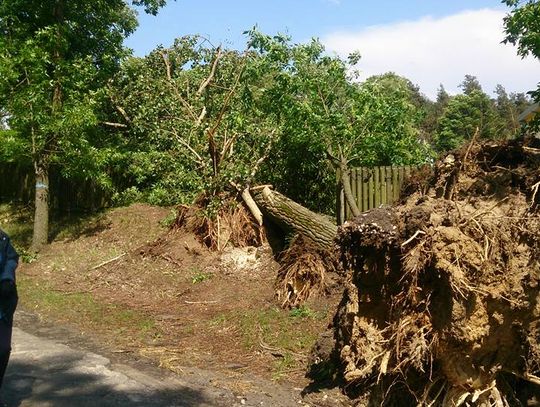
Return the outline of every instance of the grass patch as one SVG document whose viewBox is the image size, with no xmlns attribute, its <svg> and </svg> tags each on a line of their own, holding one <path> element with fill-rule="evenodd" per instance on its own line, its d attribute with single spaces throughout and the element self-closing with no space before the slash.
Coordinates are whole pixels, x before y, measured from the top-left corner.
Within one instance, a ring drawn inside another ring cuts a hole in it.
<svg viewBox="0 0 540 407">
<path fill-rule="evenodd" d="M 318 314 L 311 310 L 305 309 L 298 313 L 294 313 L 275 307 L 265 309 L 253 310 L 236 315 L 242 336 L 244 347 L 249 350 L 259 349 L 263 345 L 277 350 L 282 354 L 272 363 L 271 375 L 273 380 L 281 380 L 287 377 L 292 372 L 303 368 L 304 360 L 298 359 L 297 354 L 307 355 L 314 345 L 318 337 L 320 330 L 319 324 L 314 319 Z"/>
<path fill-rule="evenodd" d="M 196 284 L 201 283 L 210 279 L 213 277 L 213 273 L 206 273 L 195 269 L 194 271 L 193 269 L 193 274 L 192 281 L 191 279 L 192 284 Z"/>
<path fill-rule="evenodd" d="M 106 221 L 106 213 L 102 211 L 100 212 L 90 214 L 86 213 L 77 213 L 61 216 L 53 217 L 53 222 L 51 223 L 49 233 L 51 240 L 74 240 L 81 236 L 92 235 L 105 229 L 110 226 Z"/>
<path fill-rule="evenodd" d="M 249 311 L 238 316 L 239 320 L 239 324 L 244 339 L 243 343 L 246 348 L 251 350 L 259 346 L 261 341 L 270 346 L 278 348 L 283 350 L 301 353 L 311 349 L 317 338 L 317 333 L 310 329 L 310 323 L 306 320 L 301 320 L 296 317 L 291 317 L 290 312 L 274 307 L 265 309 Z"/>
<path fill-rule="evenodd" d="M 93 234 L 97 231 L 102 230 L 108 226 L 104 221 L 105 217 L 105 212 L 100 212 L 96 214 L 78 213 L 65 214 L 51 213 L 51 218 L 49 224 L 49 237 L 53 240 L 57 239 L 60 240 L 68 239 L 73 240 L 83 235 Z M 26 253 L 31 244 L 33 232 L 33 210 L 30 206 L 26 206 L 19 203 L 0 203 L 0 226 L 10 237 L 14 245 L 19 253 Z"/>
<path fill-rule="evenodd" d="M 30 207 L 14 203 L 0 203 L 0 226 L 10 237 L 16 249 L 20 250 L 29 247 L 31 242 L 33 232 L 32 211 Z"/>
<path fill-rule="evenodd" d="M 304 305 L 301 306 L 293 309 L 289 311 L 289 316 L 293 318 L 308 319 L 319 319 L 321 318 L 321 314 Z"/>
<path fill-rule="evenodd" d="M 228 319 L 226 314 L 219 314 L 210 320 L 210 326 L 216 328 L 214 327 L 219 327 L 223 325 L 227 322 L 228 322 Z"/>
<path fill-rule="evenodd" d="M 297 362 L 294 358 L 290 353 L 284 353 L 284 357 L 274 362 L 274 367 L 272 373 L 272 380 L 278 381 L 282 379 L 287 376 L 291 369 L 293 369 L 297 366 Z"/>
<path fill-rule="evenodd" d="M 49 318 L 64 321 L 69 321 L 102 332 L 129 333 L 136 337 L 142 338 L 155 337 L 159 336 L 159 332 L 155 324 L 154 320 L 140 313 L 122 306 L 113 304 L 103 304 L 87 293 L 66 293 L 55 290 L 47 283 L 34 280 L 20 273 L 17 283 L 21 305 L 38 313 L 45 315 Z"/>
</svg>

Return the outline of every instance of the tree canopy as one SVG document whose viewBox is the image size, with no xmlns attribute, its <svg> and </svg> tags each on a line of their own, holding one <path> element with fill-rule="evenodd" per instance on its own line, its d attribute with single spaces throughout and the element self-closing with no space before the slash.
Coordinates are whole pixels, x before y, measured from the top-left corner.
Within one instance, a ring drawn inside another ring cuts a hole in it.
<svg viewBox="0 0 540 407">
<path fill-rule="evenodd" d="M 144 58 L 129 58 L 111 88 L 110 93 L 120 138 L 127 154 L 117 157 L 126 161 L 134 176 L 135 188 L 125 192 L 145 195 L 153 202 L 186 202 L 200 195 L 215 196 L 235 185 L 244 187 L 254 181 L 269 182 L 290 197 L 321 211 L 332 211 L 335 176 L 330 157 L 346 159 L 347 164 L 377 165 L 424 162 L 429 156 L 429 146 L 418 139 L 418 126 L 421 116 L 409 81 L 393 74 L 374 77 L 361 84 L 352 80 L 348 62 L 326 54 L 322 45 L 316 40 L 303 44 L 293 44 L 288 37 L 282 35 L 270 36 L 253 30 L 248 33 L 248 48 L 243 52 L 216 48 L 202 37 L 180 37 L 171 48 L 160 47 Z"/>
</svg>

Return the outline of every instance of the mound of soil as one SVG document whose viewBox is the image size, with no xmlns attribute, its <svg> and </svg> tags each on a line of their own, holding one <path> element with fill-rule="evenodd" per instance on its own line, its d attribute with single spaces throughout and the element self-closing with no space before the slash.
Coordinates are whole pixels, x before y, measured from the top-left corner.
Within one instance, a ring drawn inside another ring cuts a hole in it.
<svg viewBox="0 0 540 407">
<path fill-rule="evenodd" d="M 540 140 L 512 140 L 501 144 L 476 144 L 448 155 L 435 165 L 433 174 L 427 178 L 417 177 L 406 187 L 409 195 L 397 207 L 375 209 L 342 226 L 337 238 L 342 264 L 347 273 L 346 292 L 334 320 L 335 350 L 347 392 L 361 400 L 361 405 L 425 405 L 436 406 L 483 405 L 490 406 L 525 405 L 540 393 L 540 213 Z"/>
</svg>

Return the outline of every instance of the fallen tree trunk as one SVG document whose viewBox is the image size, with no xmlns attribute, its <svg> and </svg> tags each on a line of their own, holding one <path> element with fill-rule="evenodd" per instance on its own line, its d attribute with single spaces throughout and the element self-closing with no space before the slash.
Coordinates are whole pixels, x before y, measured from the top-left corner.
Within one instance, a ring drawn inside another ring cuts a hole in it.
<svg viewBox="0 0 540 407">
<path fill-rule="evenodd" d="M 271 190 L 267 185 L 261 190 L 252 189 L 254 200 L 261 210 L 267 216 L 280 226 L 288 230 L 291 230 L 307 238 L 317 246 L 323 249 L 332 249 L 337 232 L 337 226 L 327 218 L 308 209 L 277 192 Z"/>
</svg>

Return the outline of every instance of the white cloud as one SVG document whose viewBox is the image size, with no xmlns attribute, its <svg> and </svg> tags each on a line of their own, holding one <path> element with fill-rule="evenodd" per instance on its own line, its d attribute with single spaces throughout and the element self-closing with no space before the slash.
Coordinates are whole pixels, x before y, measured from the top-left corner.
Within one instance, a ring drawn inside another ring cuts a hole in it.
<svg viewBox="0 0 540 407">
<path fill-rule="evenodd" d="M 483 9 L 463 12 L 441 18 L 425 17 L 415 21 L 409 21 L 392 24 L 368 27 L 356 32 L 334 32 L 323 37 L 322 41 L 328 49 L 344 56 L 357 49 L 362 56 L 359 65 L 363 78 L 376 74 L 393 71 L 408 78 L 413 82 L 419 85 L 425 94 L 433 98 L 440 83 L 451 93 L 459 92 L 458 86 L 466 73 L 477 76 L 486 92 L 491 94 L 498 82 L 504 85 L 508 92 L 523 92 L 534 89 L 540 79 L 540 62 L 533 58 L 522 59 L 516 55 L 516 48 L 510 45 L 501 44 L 503 37 L 502 20 L 506 12 L 492 9 Z"/>
</svg>

